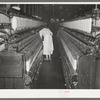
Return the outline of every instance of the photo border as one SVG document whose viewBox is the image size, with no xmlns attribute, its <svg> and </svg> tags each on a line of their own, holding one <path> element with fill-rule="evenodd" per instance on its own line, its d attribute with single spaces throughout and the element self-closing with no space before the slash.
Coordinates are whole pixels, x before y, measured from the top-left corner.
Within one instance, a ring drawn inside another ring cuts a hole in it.
<svg viewBox="0 0 100 100">
<path fill-rule="evenodd" d="M 54 89 L 48 90 L 50 89 L 44 90 L 46 89 L 28 90 L 30 89 L 25 90 L 27 89 L 23 90 L 24 89 L 20 90 L 19 89 L 15 90 L 9 89 L 10 90 L 6 89 L 1 89 L 0 92 L 0 100 L 31 100 L 35 99 L 33 100 L 39 99 L 37 100 L 41 99 L 39 100 L 43 99 L 44 100 L 44 99 L 48 100 L 52 99 L 57 100 L 66 100 L 67 97 L 67 100 L 81 100 L 79 99 L 87 100 L 85 99 L 90 100 L 100 100 L 96 98 L 100 98 L 100 91 L 99 89 L 95 90 L 92 89 L 86 90 L 77 89 L 79 90 L 75 89 L 76 90 L 63 89 L 59 89 L 61 90 L 57 89 L 53 90 Z M 70 4 L 100 4 L 100 1 L 98 0 L 82 0 L 84 1 L 80 0 L 28 0 L 28 3 L 27 0 L 0 0 L 0 4 L 11 4 L 15 3 L 16 5 L 16 3 L 21 4 L 30 4 L 31 1 L 31 4 L 67 4 L 65 3 Z M 38 96 L 35 96 L 36 95 Z"/>
</svg>

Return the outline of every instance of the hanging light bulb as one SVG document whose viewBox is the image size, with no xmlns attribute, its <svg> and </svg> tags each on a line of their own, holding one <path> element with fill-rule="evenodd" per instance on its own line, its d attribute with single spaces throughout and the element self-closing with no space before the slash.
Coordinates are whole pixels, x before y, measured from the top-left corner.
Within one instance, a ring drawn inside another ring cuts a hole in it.
<svg viewBox="0 0 100 100">
<path fill-rule="evenodd" d="M 19 11 L 21 8 L 18 6 L 13 6 L 12 8 Z"/>
<path fill-rule="evenodd" d="M 95 10 L 94 8 L 95 11 L 99 10 L 97 7 L 97 3 L 95 6 Z"/>
</svg>

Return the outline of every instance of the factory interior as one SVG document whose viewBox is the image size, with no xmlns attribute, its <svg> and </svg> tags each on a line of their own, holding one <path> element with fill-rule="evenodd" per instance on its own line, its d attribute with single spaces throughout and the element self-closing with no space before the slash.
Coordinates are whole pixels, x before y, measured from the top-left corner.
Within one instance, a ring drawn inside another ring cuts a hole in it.
<svg viewBox="0 0 100 100">
<path fill-rule="evenodd" d="M 28 4 L 22 4 L 0 4 L 0 89 L 100 89 L 100 52 L 100 4 L 36 4 L 32 3 Z M 53 34 L 52 38 L 54 47 L 53 53 L 51 56 L 51 60 L 45 60 L 46 56 L 47 55 L 43 55 L 43 41 L 39 34 L 40 30 L 44 28 L 47 25 Z"/>
</svg>

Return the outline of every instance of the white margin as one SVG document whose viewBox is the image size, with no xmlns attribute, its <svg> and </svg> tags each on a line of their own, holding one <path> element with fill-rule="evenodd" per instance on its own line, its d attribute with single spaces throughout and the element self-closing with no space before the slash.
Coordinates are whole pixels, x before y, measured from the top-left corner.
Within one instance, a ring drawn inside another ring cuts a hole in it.
<svg viewBox="0 0 100 100">
<path fill-rule="evenodd" d="M 75 90 L 71 89 L 70 90 L 68 89 L 0 89 L 0 98 L 100 98 L 100 90 L 98 89 L 83 89 L 85 90 L 81 89 L 73 89 Z M 100 4 L 100 2 L 36 2 L 32 1 L 34 2 L 0 2 L 0 4 L 91 4 L 95 5 L 96 4 Z"/>
</svg>

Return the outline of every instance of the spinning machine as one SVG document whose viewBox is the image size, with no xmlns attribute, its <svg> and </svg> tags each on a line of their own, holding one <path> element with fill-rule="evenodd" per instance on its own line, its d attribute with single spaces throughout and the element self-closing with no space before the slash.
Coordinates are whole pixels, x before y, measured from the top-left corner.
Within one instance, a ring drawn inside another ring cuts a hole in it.
<svg viewBox="0 0 100 100">
<path fill-rule="evenodd" d="M 66 88 L 71 88 L 84 89 L 93 89 L 100 88 L 100 52 L 100 32 L 100 19 L 96 20 L 96 19 L 90 16 L 91 17 L 86 17 L 86 16 L 84 17 L 80 17 L 80 18 L 68 21 L 62 22 L 60 27 L 58 31 L 58 39 L 61 55 L 62 59 L 63 69 L 66 85 Z"/>
<path fill-rule="evenodd" d="M 0 13 L 0 34 L 0 72 L 0 88 L 5 89 L 19 89 L 34 88 L 36 87 L 36 83 L 39 75 L 39 70 L 41 66 L 42 62 L 42 41 L 39 35 L 38 31 L 44 26 L 44 22 L 42 20 L 34 18 L 22 16 L 20 15 L 14 15 L 10 17 L 7 15 L 3 13 Z"/>
</svg>

